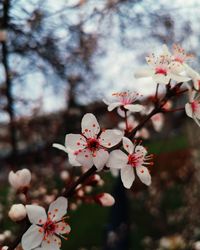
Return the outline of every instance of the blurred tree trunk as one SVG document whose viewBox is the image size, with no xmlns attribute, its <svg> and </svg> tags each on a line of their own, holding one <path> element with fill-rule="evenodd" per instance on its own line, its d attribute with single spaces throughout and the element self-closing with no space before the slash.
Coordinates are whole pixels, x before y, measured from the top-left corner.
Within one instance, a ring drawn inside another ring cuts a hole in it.
<svg viewBox="0 0 200 250">
<path fill-rule="evenodd" d="M 6 39 L 2 41 L 2 62 L 4 67 L 5 73 L 6 94 L 7 102 L 7 111 L 9 115 L 10 123 L 9 121 L 10 138 L 12 150 L 12 155 L 14 159 L 17 153 L 17 146 L 16 131 L 14 119 L 14 106 L 12 94 L 12 87 L 11 76 L 9 68 L 8 50 L 7 43 L 7 38 L 4 38 Z M 6 32 L 7 32 L 9 27 L 9 14 L 10 4 L 10 0 L 4 0 L 3 3 L 3 11 L 2 30 Z"/>
</svg>

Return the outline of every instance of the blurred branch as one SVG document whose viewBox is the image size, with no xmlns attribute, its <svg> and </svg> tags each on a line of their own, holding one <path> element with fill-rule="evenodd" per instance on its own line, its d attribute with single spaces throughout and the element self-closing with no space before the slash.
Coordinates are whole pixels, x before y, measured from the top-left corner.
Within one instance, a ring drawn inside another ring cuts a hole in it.
<svg viewBox="0 0 200 250">
<path fill-rule="evenodd" d="M 4 66 L 5 72 L 6 93 L 7 101 L 8 101 L 7 108 L 10 120 L 9 126 L 11 139 L 12 151 L 12 156 L 15 157 L 17 153 L 17 145 L 16 130 L 14 122 L 15 117 L 14 116 L 14 103 L 12 95 L 12 84 L 10 76 L 9 66 L 8 59 L 8 52 L 6 38 L 3 42 L 2 40 L 2 62 Z M 3 19 L 2 28 L 7 32 L 8 29 L 9 17 L 10 0 L 7 0 L 3 1 Z"/>
</svg>

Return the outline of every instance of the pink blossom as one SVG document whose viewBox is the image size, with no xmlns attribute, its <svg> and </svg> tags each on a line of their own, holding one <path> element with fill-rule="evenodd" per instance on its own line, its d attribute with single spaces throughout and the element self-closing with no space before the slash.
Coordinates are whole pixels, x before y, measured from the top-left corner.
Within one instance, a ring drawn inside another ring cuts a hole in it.
<svg viewBox="0 0 200 250">
<path fill-rule="evenodd" d="M 59 198 L 50 204 L 49 209 L 47 215 L 44 208 L 40 206 L 34 205 L 27 205 L 26 207 L 29 220 L 32 224 L 28 230 L 25 233 L 22 238 L 22 246 L 24 250 L 29 250 L 37 248 L 37 250 L 41 249 L 42 250 L 59 250 L 61 246 L 61 241 L 60 237 L 66 239 L 65 234 L 69 234 L 70 230 L 70 226 L 64 221 L 68 203 L 67 199 L 63 197 L 59 197 Z"/>
<path fill-rule="evenodd" d="M 140 145 L 134 144 L 127 138 L 123 136 L 123 146 L 125 150 L 128 154 L 127 154 L 120 150 L 115 150 L 110 153 L 110 155 L 109 159 L 107 163 L 107 167 L 112 168 L 120 169 L 121 178 L 123 183 L 124 187 L 129 188 L 131 187 L 135 179 L 135 170 L 137 175 L 142 182 L 147 185 L 151 185 L 151 177 L 148 170 L 146 166 L 154 164 L 150 161 L 152 159 L 152 155 L 147 155 L 147 151 L 144 147 Z"/>
<path fill-rule="evenodd" d="M 104 99 L 104 103 L 108 105 L 108 111 L 111 111 L 118 107 L 121 107 L 125 109 L 126 110 L 133 112 L 139 112 L 143 110 L 143 106 L 139 104 L 134 104 L 135 101 L 137 101 L 140 95 L 138 93 L 129 91 L 126 91 L 122 92 L 117 92 L 112 94 L 112 95 L 114 98 L 114 100 L 110 101 L 108 101 Z"/>
<path fill-rule="evenodd" d="M 75 157 L 76 162 L 77 162 L 83 166 L 89 168 L 95 165 L 98 170 L 101 170 L 105 165 L 108 159 L 109 155 L 107 149 L 112 147 L 116 145 L 121 141 L 123 134 L 121 131 L 114 129 L 108 129 L 100 132 L 100 127 L 94 115 L 90 113 L 86 113 L 82 119 L 81 125 L 82 129 L 82 134 L 67 134 L 65 140 L 65 144 L 66 152 L 72 152 Z"/>
</svg>

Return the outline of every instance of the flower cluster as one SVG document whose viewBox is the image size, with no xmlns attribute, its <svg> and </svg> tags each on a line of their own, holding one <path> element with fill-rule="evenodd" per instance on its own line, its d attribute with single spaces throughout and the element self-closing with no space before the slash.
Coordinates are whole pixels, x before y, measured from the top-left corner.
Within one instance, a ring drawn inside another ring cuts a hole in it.
<svg viewBox="0 0 200 250">
<path fill-rule="evenodd" d="M 149 68 L 139 70 L 136 74 L 137 77 L 151 77 L 156 84 L 156 90 L 155 95 L 148 104 L 143 96 L 133 91 L 113 92 L 111 100 L 103 99 L 109 112 L 117 108 L 118 118 L 118 129 L 101 129 L 96 117 L 91 113 L 86 113 L 83 117 L 81 123 L 81 132 L 77 134 L 68 133 L 65 137 L 65 145 L 54 143 L 53 147 L 57 148 L 68 154 L 69 163 L 73 166 L 79 166 L 84 173 L 79 179 L 75 178 L 70 180 L 70 174 L 66 171 L 62 171 L 60 176 L 66 186 L 60 194 L 54 192 L 47 214 L 43 206 L 35 205 L 28 195 L 31 181 L 31 172 L 27 169 L 23 169 L 16 172 L 11 171 L 8 178 L 11 185 L 18 195 L 20 193 L 26 197 L 24 204 L 15 204 L 11 206 L 8 215 L 12 221 L 17 222 L 24 220 L 31 225 L 20 240 L 23 250 L 59 250 L 61 247 L 61 238 L 66 239 L 71 229 L 66 220 L 66 216 L 68 205 L 68 199 L 74 196 L 82 203 L 97 203 L 103 206 L 111 206 L 115 203 L 115 199 L 109 194 L 104 192 L 97 194 L 88 195 L 95 186 L 102 180 L 97 171 L 109 170 L 115 175 L 116 171 L 120 173 L 121 179 L 125 188 L 130 189 L 136 177 L 148 187 L 151 183 L 151 177 L 149 168 L 153 165 L 153 155 L 148 153 L 147 149 L 142 144 L 141 138 L 146 139 L 150 138 L 152 126 L 156 132 L 162 131 L 164 124 L 164 114 L 168 112 L 183 111 L 200 126 L 200 75 L 193 69 L 189 66 L 187 62 L 191 55 L 186 53 L 185 50 L 178 45 L 173 46 L 171 53 L 165 44 L 160 55 L 150 54 L 146 59 Z M 188 92 L 189 99 L 184 107 L 173 110 L 170 102 L 173 97 L 177 98 Z M 165 92 L 159 93 L 158 88 L 160 83 L 166 85 Z M 77 208 L 76 201 L 70 205 L 72 210 Z M 149 126 L 145 128 L 147 121 L 151 121 Z M 3 249 L 8 249 L 5 245 Z"/>
</svg>

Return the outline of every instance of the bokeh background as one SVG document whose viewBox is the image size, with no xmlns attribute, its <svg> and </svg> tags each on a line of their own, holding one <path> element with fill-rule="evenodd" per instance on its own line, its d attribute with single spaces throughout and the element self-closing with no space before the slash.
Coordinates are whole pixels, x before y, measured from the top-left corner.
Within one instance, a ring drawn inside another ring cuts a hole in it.
<svg viewBox="0 0 200 250">
<path fill-rule="evenodd" d="M 52 148 L 52 142 L 64 143 L 64 137 L 66 133 L 79 131 L 81 118 L 85 112 L 92 112 L 97 116 L 102 127 L 116 127 L 120 119 L 115 112 L 107 113 L 105 104 L 101 100 L 113 92 L 128 89 L 135 90 L 147 97 L 155 92 L 155 85 L 149 80 L 139 80 L 134 78 L 134 71 L 145 64 L 145 57 L 150 52 L 159 50 L 164 42 L 170 47 L 174 43 L 179 43 L 190 53 L 194 55 L 189 64 L 199 70 L 200 48 L 200 0 L 187 1 L 175 0 L 58 0 L 0 0 L 0 9 L 0 146 L 0 241 L 5 243 L 10 241 L 17 233 L 18 227 L 7 218 L 7 212 L 11 204 L 18 199 L 8 185 L 7 177 L 10 170 L 17 170 L 25 167 L 34 172 L 32 191 L 34 199 L 43 199 L 47 204 L 53 194 L 64 185 L 60 173 L 66 169 L 71 177 L 80 174 L 79 170 L 70 168 L 66 155 Z M 136 181 L 130 192 L 124 189 L 118 177 L 114 177 L 109 173 L 100 174 L 103 180 L 95 192 L 99 190 L 111 192 L 116 200 L 116 205 L 110 209 L 100 207 L 96 204 L 73 203 L 69 212 L 72 231 L 63 249 L 84 250 L 110 249 L 125 250 L 200 249 L 197 243 L 200 239 L 200 188 L 200 160 L 200 135 L 197 125 L 181 113 L 167 115 L 162 129 L 159 134 L 153 130 L 152 124 L 147 124 L 151 137 L 143 142 L 155 155 L 155 165 L 152 169 L 153 184 L 148 188 Z"/>
</svg>

